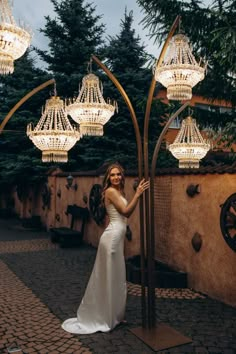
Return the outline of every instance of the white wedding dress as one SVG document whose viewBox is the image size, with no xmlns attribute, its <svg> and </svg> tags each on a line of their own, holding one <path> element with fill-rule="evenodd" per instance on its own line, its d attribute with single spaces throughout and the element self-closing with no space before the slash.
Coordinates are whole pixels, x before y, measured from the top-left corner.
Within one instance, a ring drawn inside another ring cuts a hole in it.
<svg viewBox="0 0 236 354">
<path fill-rule="evenodd" d="M 109 224 L 101 236 L 97 252 L 95 263 L 83 298 L 77 312 L 77 318 L 68 319 L 62 323 L 62 328 L 68 332 L 76 334 L 91 334 L 99 331 L 104 332 L 110 331 L 124 319 L 127 293 L 126 284 L 126 275 L 124 255 L 124 241 L 126 230 L 127 219 L 117 211 L 113 204 L 109 204 L 106 209 L 110 220 Z M 122 200 L 127 204 L 126 199 L 121 195 Z"/>
</svg>

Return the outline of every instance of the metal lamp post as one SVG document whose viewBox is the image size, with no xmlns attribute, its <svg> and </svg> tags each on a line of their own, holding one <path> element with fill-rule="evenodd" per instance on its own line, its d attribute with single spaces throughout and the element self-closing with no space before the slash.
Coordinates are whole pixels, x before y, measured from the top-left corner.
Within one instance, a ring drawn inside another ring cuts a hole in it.
<svg viewBox="0 0 236 354">
<path fill-rule="evenodd" d="M 150 191 L 146 190 L 145 196 L 140 199 L 140 242 L 141 264 L 141 293 L 142 315 L 142 327 L 131 329 L 134 334 L 154 350 L 160 350 L 191 342 L 191 339 L 184 336 L 170 327 L 163 324 L 156 324 L 155 311 L 155 288 L 153 280 L 153 274 L 155 262 L 155 242 L 154 219 L 154 183 L 156 162 L 162 141 L 170 125 L 177 116 L 189 105 L 189 101 L 183 104 L 177 112 L 171 116 L 162 131 L 157 141 L 153 155 L 150 173 L 148 163 L 148 134 L 151 106 L 156 82 L 153 76 L 148 95 L 145 115 L 144 128 L 143 145 L 142 147 L 140 132 L 135 112 L 129 98 L 121 85 L 115 77 L 109 70 L 94 54 L 92 58 L 97 64 L 107 75 L 117 88 L 121 94 L 128 107 L 132 120 L 134 126 L 137 146 L 138 162 L 138 174 L 140 179 L 144 176 L 145 180 L 150 178 Z M 161 65 L 170 41 L 174 34 L 180 20 L 179 15 L 175 20 L 171 28 L 163 47 L 157 63 L 157 68 Z M 147 260 L 147 278 L 145 275 L 145 257 Z M 147 293 L 145 283 L 147 280 Z"/>
</svg>

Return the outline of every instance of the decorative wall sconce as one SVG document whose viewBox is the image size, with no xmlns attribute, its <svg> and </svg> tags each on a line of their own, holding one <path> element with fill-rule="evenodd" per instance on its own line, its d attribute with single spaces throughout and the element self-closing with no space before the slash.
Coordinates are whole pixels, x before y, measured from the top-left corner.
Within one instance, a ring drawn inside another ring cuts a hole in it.
<svg viewBox="0 0 236 354">
<path fill-rule="evenodd" d="M 199 184 L 193 185 L 195 184 L 191 184 L 187 187 L 186 192 L 189 197 L 194 197 L 195 195 L 200 193 L 201 189 Z"/>
<path fill-rule="evenodd" d="M 192 238 L 192 241 L 191 241 L 193 249 L 197 252 L 199 252 L 202 246 L 202 236 L 197 232 L 196 231 Z"/>
<path fill-rule="evenodd" d="M 69 191 L 69 189 L 73 189 L 73 190 L 77 191 L 78 187 L 77 183 L 76 182 L 73 186 L 73 177 L 70 173 L 70 175 L 68 175 L 66 179 L 67 179 L 67 182 L 66 187 Z"/>
<path fill-rule="evenodd" d="M 86 193 L 84 193 L 83 196 L 83 201 L 87 206 L 88 201 L 88 197 Z"/>
<path fill-rule="evenodd" d="M 56 221 L 59 222 L 60 222 L 60 218 L 61 219 L 59 214 L 57 213 L 55 216 Z"/>
<path fill-rule="evenodd" d="M 125 233 L 126 238 L 128 241 L 132 241 L 132 232 L 129 225 L 127 225 L 126 230 L 126 235 Z"/>
</svg>

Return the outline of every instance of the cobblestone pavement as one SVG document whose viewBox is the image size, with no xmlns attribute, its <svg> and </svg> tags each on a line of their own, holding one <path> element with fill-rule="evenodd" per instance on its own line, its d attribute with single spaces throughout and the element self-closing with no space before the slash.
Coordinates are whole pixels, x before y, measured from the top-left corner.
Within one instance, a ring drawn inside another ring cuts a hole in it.
<svg viewBox="0 0 236 354">
<path fill-rule="evenodd" d="M 119 326 L 110 333 L 98 333 L 90 335 L 72 335 L 63 331 L 60 326 L 62 321 L 69 317 L 74 317 L 78 306 L 80 302 L 93 266 L 96 250 L 88 246 L 77 249 L 60 249 L 49 241 L 49 235 L 46 233 L 21 230 L 11 223 L 0 220 L 0 307 L 1 311 L 0 324 L 0 353 L 8 353 L 7 348 L 14 344 L 22 350 L 17 353 L 57 354 L 62 353 L 91 353 L 104 354 L 108 353 L 137 354 L 154 353 L 151 349 L 134 336 L 128 329 L 141 326 L 140 286 L 129 283 L 126 315 L 127 325 Z M 192 343 L 157 352 L 163 354 L 212 353 L 232 354 L 236 353 L 236 309 L 221 303 L 189 289 L 156 289 L 156 302 L 157 320 L 169 325 L 192 339 Z"/>
<path fill-rule="evenodd" d="M 9 348 L 15 341 L 24 353 L 91 353 L 88 348 L 84 347 L 77 338 L 64 331 L 60 328 L 60 322 L 57 317 L 53 315 L 50 311 L 16 276 L 1 260 L 0 262 L 0 271 L 1 275 L 0 282 L 0 300 L 1 314 L 0 327 L 1 325 L 0 334 L 1 338 L 0 343 L 0 349 Z"/>
</svg>

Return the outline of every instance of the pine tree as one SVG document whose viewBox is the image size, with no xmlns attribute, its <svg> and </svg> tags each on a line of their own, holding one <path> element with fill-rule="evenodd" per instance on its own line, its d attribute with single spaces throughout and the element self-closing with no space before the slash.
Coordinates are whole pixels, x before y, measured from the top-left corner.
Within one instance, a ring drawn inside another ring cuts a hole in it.
<svg viewBox="0 0 236 354">
<path fill-rule="evenodd" d="M 114 37 L 109 36 L 107 48 L 105 50 L 105 62 L 107 66 L 124 88 L 134 107 L 141 130 L 143 124 L 144 106 L 141 104 L 148 90 L 148 86 L 149 70 L 143 68 L 149 59 L 139 37 L 135 35 L 135 31 L 132 27 L 133 19 L 132 11 L 128 15 L 125 11 L 124 20 L 121 20 L 120 33 Z M 99 142 L 99 146 L 103 151 L 103 155 L 106 160 L 117 160 L 126 167 L 137 166 L 136 145 L 134 130 L 129 111 L 119 92 L 112 82 L 106 80 L 104 84 L 104 95 L 116 99 L 118 103 L 118 112 L 106 125 L 104 131 L 104 136 Z"/>
<path fill-rule="evenodd" d="M 92 54 L 98 54 L 102 61 L 101 51 L 103 44 L 103 37 L 105 26 L 100 23 L 101 16 L 95 14 L 95 6 L 87 3 L 83 0 L 51 0 L 56 14 L 56 18 L 46 17 L 46 26 L 40 31 L 49 39 L 49 50 L 45 52 L 37 48 L 34 48 L 40 57 L 47 65 L 47 69 L 52 73 L 56 80 L 58 95 L 65 99 L 66 98 L 76 97 L 83 78 L 88 72 L 88 64 Z M 68 171 L 84 169 L 92 169 L 99 166 L 102 162 L 102 158 L 99 151 L 95 148 L 96 154 L 93 156 L 88 152 L 93 149 L 94 144 L 96 147 L 96 138 L 85 138 L 80 140 L 69 153 L 69 160 L 67 164 L 61 165 L 63 169 Z M 99 155 L 99 163 L 96 155 Z"/>
<path fill-rule="evenodd" d="M 53 73 L 57 81 L 58 95 L 66 97 L 70 97 L 78 93 L 78 86 L 83 77 L 87 72 L 87 68 L 91 55 L 97 53 L 102 44 L 102 36 L 104 32 L 104 25 L 99 23 L 101 16 L 95 15 L 95 7 L 91 4 L 85 3 L 85 0 L 51 0 L 54 7 L 55 18 L 46 15 L 46 26 L 40 31 L 49 39 L 49 50 L 45 52 L 37 48 L 36 51 L 44 62 L 46 62 L 48 70 Z"/>
<path fill-rule="evenodd" d="M 40 117 L 41 112 L 41 108 L 49 94 L 50 88 L 39 92 L 33 96 L 20 107 L 14 114 L 6 125 L 0 136 L 0 189 L 4 191 L 10 185 L 26 186 L 41 180 L 45 179 L 45 172 L 49 167 L 41 163 L 41 152 L 37 149 L 33 145 L 26 135 L 26 127 L 29 122 L 37 122 Z M 0 93 L 0 115 L 3 120 L 12 107 L 13 108 L 17 102 L 33 89 L 51 78 L 41 70 L 35 67 L 34 61 L 27 51 L 25 55 L 16 61 L 14 74 L 6 76 L 1 76 Z"/>
<path fill-rule="evenodd" d="M 236 100 L 236 33 L 236 5 L 235 1 L 229 0 L 217 0 L 215 4 L 214 8 L 219 18 L 220 26 L 217 26 L 215 30 L 213 30 L 213 45 L 219 50 L 215 52 L 215 60 L 219 62 L 221 67 L 223 68 L 227 74 L 228 81 L 232 83 L 230 90 L 228 94 L 230 100 L 230 93 L 232 90 L 232 96 L 231 101 L 234 107 L 235 112 Z M 236 142 L 236 120 L 235 115 L 230 117 L 231 119 L 227 121 L 224 128 L 222 133 L 223 137 L 223 141 L 230 146 L 231 143 Z M 236 158 L 234 155 L 234 159 Z"/>
<path fill-rule="evenodd" d="M 45 28 L 41 30 L 49 39 L 49 51 L 45 53 L 37 50 L 42 59 L 48 64 L 48 69 L 53 72 L 57 82 L 57 90 L 59 95 L 65 97 L 71 97 L 86 74 L 87 67 L 91 54 L 97 54 L 100 60 L 105 62 L 124 87 L 134 106 L 142 131 L 144 114 L 149 85 L 153 74 L 145 66 L 151 58 L 146 54 L 144 46 L 140 44 L 140 38 L 135 36 L 135 32 L 132 28 L 133 14 L 125 15 L 125 19 L 121 23 L 121 30 L 118 36 L 108 38 L 108 45 L 102 45 L 102 36 L 105 26 L 96 24 L 101 17 L 94 15 L 94 8 L 90 5 L 85 6 L 82 0 L 59 1 L 51 0 L 54 6 L 57 15 L 57 19 L 46 18 L 47 22 Z M 112 117 L 109 123 L 105 125 L 104 137 L 83 137 L 69 153 L 69 162 L 63 166 L 64 170 L 96 169 L 107 160 L 118 160 L 123 164 L 137 167 L 137 152 L 133 125 L 127 108 L 118 91 L 99 68 L 93 65 L 93 71 L 99 75 L 104 85 L 104 98 L 109 97 L 118 101 L 119 113 Z M 153 124 L 158 125 L 157 121 L 153 119 Z M 156 141 L 156 129 L 150 130 L 155 132 Z"/>
<path fill-rule="evenodd" d="M 108 44 L 104 51 L 106 65 L 122 85 L 131 101 L 135 111 L 142 136 L 143 130 L 146 101 L 152 77 L 151 69 L 147 68 L 147 64 L 150 60 L 150 56 L 145 52 L 145 47 L 141 42 L 140 36 L 136 36 L 135 30 L 132 28 L 133 22 L 133 14 L 131 10 L 130 14 L 125 11 L 124 18 L 121 22 L 120 31 L 118 35 L 108 37 Z M 108 78 L 104 78 L 104 96 L 116 99 L 118 103 L 118 113 L 113 116 L 104 128 L 104 137 L 93 139 L 93 147 L 90 146 L 91 139 L 81 141 L 81 148 L 86 150 L 86 164 L 93 163 L 98 165 L 105 161 L 118 161 L 126 168 L 137 168 L 138 164 L 137 159 L 137 149 L 135 137 L 134 128 L 128 108 L 116 87 Z M 149 139 L 150 147 L 150 155 L 153 150 L 153 147 L 160 130 L 160 120 L 152 118 L 150 124 L 150 135 Z M 164 105 L 158 104 L 158 111 L 154 109 L 154 113 L 160 117 L 164 111 Z"/>
<path fill-rule="evenodd" d="M 235 57 L 236 34 L 234 25 L 235 21 L 235 1 L 231 0 L 221 0 L 213 1 L 212 4 L 206 7 L 203 1 L 193 0 L 191 1 L 167 0 L 154 1 L 156 0 L 137 0 L 138 4 L 143 8 L 145 15 L 143 22 L 144 26 L 150 29 L 150 36 L 161 43 L 165 40 L 170 27 L 177 15 L 181 15 L 181 27 L 184 32 L 190 39 L 195 54 L 197 58 L 201 56 L 208 60 L 207 74 L 204 80 L 195 87 L 193 92 L 213 100 L 218 99 L 224 99 L 231 102 L 234 107 L 236 100 Z M 202 127 L 207 126 L 214 129 L 223 128 L 232 121 L 232 114 L 221 114 L 219 111 L 213 112 L 196 109 L 194 113 L 195 116 Z"/>
</svg>

